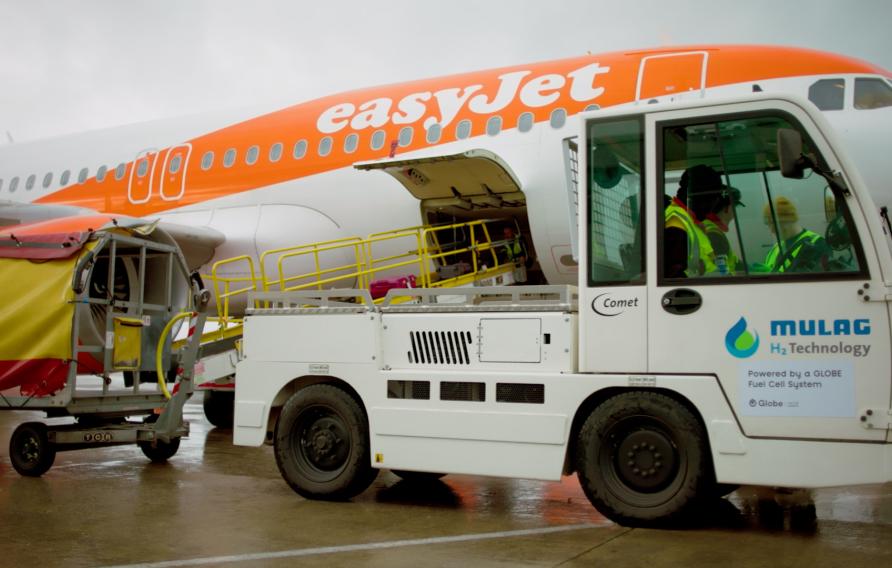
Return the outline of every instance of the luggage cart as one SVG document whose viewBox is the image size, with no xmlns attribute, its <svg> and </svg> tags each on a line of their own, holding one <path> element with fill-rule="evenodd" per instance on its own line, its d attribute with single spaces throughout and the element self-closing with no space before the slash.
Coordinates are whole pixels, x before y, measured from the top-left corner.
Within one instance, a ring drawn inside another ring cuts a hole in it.
<svg viewBox="0 0 892 568">
<path fill-rule="evenodd" d="M 45 358 L 21 354 L 20 377 L 10 372 L 0 376 L 5 382 L 0 397 L 0 410 L 42 410 L 48 418 L 72 417 L 72 423 L 50 425 L 42 422 L 27 422 L 17 427 L 11 436 L 9 450 L 13 467 L 20 475 L 38 477 L 51 468 L 57 452 L 123 444 L 137 444 L 152 462 L 163 462 L 176 453 L 182 436 L 188 436 L 189 426 L 183 419 L 183 406 L 194 390 L 192 376 L 201 336 L 190 331 L 203 328 L 210 296 L 197 273 L 190 274 L 178 246 L 165 234 L 154 233 L 152 237 L 114 225 L 104 230 L 92 231 L 78 244 L 82 249 L 65 259 L 46 260 L 42 263 L 59 262 L 55 267 L 37 266 L 33 258 L 12 259 L 31 264 L 5 268 L 7 277 L 14 272 L 68 270 L 69 280 L 56 285 L 54 292 L 67 288 L 61 300 L 54 294 L 45 299 L 45 310 L 58 310 L 62 317 L 51 318 L 45 336 L 62 333 L 67 328 L 70 349 L 65 355 Z M 159 377 L 156 387 L 133 380 L 127 389 L 115 388 L 112 373 L 127 372 L 137 377 L 152 370 Z M 190 338 L 178 353 L 170 351 L 176 325 L 188 319 Z M 45 243 L 25 242 L 15 238 L 17 247 L 50 246 Z M 37 320 L 41 318 L 39 301 L 19 298 L 11 301 L 32 301 Z M 175 373 L 175 384 L 171 392 L 165 382 Z M 30 366 L 35 372 L 28 376 L 29 364 L 36 362 L 56 365 Z M 29 345 L 30 338 L 21 337 L 22 345 Z"/>
</svg>

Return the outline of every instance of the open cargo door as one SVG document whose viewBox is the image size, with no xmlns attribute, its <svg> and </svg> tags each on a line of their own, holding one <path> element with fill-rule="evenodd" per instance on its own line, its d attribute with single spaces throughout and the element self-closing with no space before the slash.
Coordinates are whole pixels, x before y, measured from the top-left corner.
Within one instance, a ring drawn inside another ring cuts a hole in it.
<svg viewBox="0 0 892 568">
<path fill-rule="evenodd" d="M 458 154 L 407 159 L 395 159 L 356 163 L 354 167 L 360 170 L 379 170 L 387 172 L 403 185 L 411 194 L 421 201 L 421 211 L 439 211 L 459 218 L 513 216 L 517 213 L 516 209 L 525 207 L 525 198 L 517 178 L 507 163 L 494 153 L 483 149 L 474 149 Z M 501 209 L 516 211 L 509 212 Z"/>
</svg>

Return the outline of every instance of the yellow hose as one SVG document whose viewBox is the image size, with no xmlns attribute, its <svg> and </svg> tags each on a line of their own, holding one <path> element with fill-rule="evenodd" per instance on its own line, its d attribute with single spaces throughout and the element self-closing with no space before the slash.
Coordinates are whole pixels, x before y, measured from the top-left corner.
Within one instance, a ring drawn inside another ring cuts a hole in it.
<svg viewBox="0 0 892 568">
<path fill-rule="evenodd" d="M 159 340 L 156 350 L 156 355 L 155 360 L 158 383 L 166 399 L 170 399 L 171 395 L 166 385 L 166 375 L 162 369 L 162 358 L 165 339 L 170 332 L 174 324 L 181 319 L 191 317 L 192 311 L 188 312 L 182 312 L 178 314 L 170 320 L 162 331 Z"/>
</svg>

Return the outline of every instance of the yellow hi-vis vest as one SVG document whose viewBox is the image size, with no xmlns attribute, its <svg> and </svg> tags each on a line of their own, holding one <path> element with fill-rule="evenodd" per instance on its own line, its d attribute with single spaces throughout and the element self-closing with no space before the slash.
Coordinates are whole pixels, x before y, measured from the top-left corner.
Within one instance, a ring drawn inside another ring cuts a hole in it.
<svg viewBox="0 0 892 568">
<path fill-rule="evenodd" d="M 705 219 L 702 223 L 702 227 L 707 236 L 714 235 L 713 239 L 721 239 L 728 242 L 725 232 L 721 229 L 719 225 L 710 219 Z M 725 260 L 727 272 L 733 274 L 737 268 L 739 260 L 731 249 L 729 244 L 727 248 L 728 251 Z M 716 260 L 718 261 L 719 252 L 715 251 L 716 255 Z M 721 267 L 719 267 L 719 272 L 722 272 Z"/>
<path fill-rule="evenodd" d="M 686 276 L 690 277 L 717 274 L 717 268 L 714 251 L 710 241 L 704 230 L 697 224 L 686 209 L 672 202 L 665 210 L 665 224 L 667 228 L 673 227 L 682 229 L 686 233 L 688 240 L 688 267 L 685 271 Z"/>
<path fill-rule="evenodd" d="M 790 270 L 794 263 L 797 256 L 801 253 L 803 248 L 807 245 L 811 245 L 821 238 L 819 234 L 806 229 L 797 235 L 792 243 L 787 247 L 786 252 L 783 257 L 779 259 L 780 252 L 780 243 L 775 243 L 766 255 L 765 264 L 771 272 L 784 272 Z M 777 267 L 779 260 L 781 261 Z"/>
<path fill-rule="evenodd" d="M 514 239 L 506 245 L 507 255 L 507 261 L 514 261 L 525 255 L 524 254 L 523 246 L 519 235 L 515 235 Z"/>
</svg>

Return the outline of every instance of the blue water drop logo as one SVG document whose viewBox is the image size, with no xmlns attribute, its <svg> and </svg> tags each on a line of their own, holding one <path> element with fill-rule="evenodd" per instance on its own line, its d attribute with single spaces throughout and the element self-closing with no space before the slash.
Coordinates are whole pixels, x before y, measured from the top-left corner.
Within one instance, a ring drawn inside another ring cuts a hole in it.
<svg viewBox="0 0 892 568">
<path fill-rule="evenodd" d="M 747 358 L 755 354 L 758 349 L 759 343 L 759 337 L 757 332 L 747 330 L 747 322 L 742 316 L 728 331 L 725 338 L 725 345 L 728 352 L 735 357 L 740 358 Z"/>
</svg>

